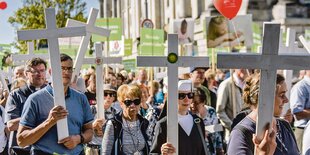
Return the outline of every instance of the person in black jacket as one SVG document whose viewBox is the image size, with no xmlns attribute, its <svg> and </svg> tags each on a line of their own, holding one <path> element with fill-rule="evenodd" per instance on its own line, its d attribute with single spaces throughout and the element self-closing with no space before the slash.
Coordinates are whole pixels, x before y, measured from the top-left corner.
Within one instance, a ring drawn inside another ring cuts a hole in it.
<svg viewBox="0 0 310 155">
<path fill-rule="evenodd" d="M 191 80 L 180 80 L 178 86 L 178 111 L 179 133 L 179 147 L 178 154 L 181 155 L 195 154 L 196 155 L 205 155 L 206 147 L 204 127 L 203 121 L 198 116 L 193 114 L 189 112 L 189 108 L 191 103 L 194 96 L 192 84 Z M 176 151 L 175 147 L 171 144 L 167 142 L 167 116 L 157 122 L 155 129 L 155 134 L 153 143 L 150 154 L 163 154 L 165 155 L 175 153 Z"/>
<path fill-rule="evenodd" d="M 116 114 L 112 119 L 108 120 L 106 125 L 102 142 L 102 155 L 110 155 L 114 154 L 121 155 L 129 154 L 140 155 L 147 155 L 149 152 L 149 147 L 147 143 L 148 138 L 146 132 L 148 125 L 148 121 L 140 115 L 138 113 L 140 108 L 142 92 L 137 85 L 123 85 L 118 88 L 117 94 L 118 100 L 121 105 L 122 111 Z"/>
</svg>

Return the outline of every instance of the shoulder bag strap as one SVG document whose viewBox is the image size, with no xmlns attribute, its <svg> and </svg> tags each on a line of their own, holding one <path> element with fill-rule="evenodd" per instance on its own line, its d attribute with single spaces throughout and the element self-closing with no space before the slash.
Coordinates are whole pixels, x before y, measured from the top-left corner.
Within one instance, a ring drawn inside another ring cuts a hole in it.
<svg viewBox="0 0 310 155">
<path fill-rule="evenodd" d="M 206 155 L 209 155 L 209 153 L 208 149 L 206 145 L 205 138 L 204 138 L 202 130 L 200 126 L 200 121 L 202 121 L 198 118 L 195 118 L 194 121 L 196 123 L 201 139 L 203 144 L 204 150 Z"/>
</svg>

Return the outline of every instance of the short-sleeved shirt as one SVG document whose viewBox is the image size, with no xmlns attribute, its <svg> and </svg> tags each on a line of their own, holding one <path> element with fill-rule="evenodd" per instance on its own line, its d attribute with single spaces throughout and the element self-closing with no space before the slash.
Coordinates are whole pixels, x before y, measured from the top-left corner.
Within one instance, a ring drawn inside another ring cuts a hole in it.
<svg viewBox="0 0 310 155">
<path fill-rule="evenodd" d="M 247 134 L 241 132 L 239 126 L 242 126 L 246 128 L 250 134 L 250 135 L 255 134 L 256 128 L 256 124 L 252 119 L 247 116 L 240 123 L 236 125 L 232 131 L 230 136 L 230 140 L 228 144 L 227 154 L 230 155 L 235 155 L 239 154 L 246 155 L 252 155 L 254 151 L 250 149 L 250 146 L 249 141 L 253 142 L 252 141 L 252 137 L 247 137 Z M 274 155 L 299 155 L 299 151 L 295 140 L 293 132 L 289 129 L 283 124 L 283 121 L 277 120 L 277 123 L 279 123 L 279 127 L 281 131 L 279 135 L 280 135 L 281 139 L 277 137 L 276 141 L 277 143 L 277 147 L 274 153 Z M 278 139 L 280 139 L 287 149 L 287 152 L 281 144 L 280 140 Z"/>
<path fill-rule="evenodd" d="M 19 118 L 21 116 L 24 105 L 28 96 L 36 91 L 36 88 L 32 86 L 28 85 L 27 85 L 13 91 L 9 94 L 7 102 L 5 107 L 6 113 L 6 118 L 5 122 L 9 121 L 13 119 Z M 41 88 L 45 87 L 45 85 L 44 84 Z"/>
<path fill-rule="evenodd" d="M 34 128 L 36 127 L 46 120 L 49 114 L 50 110 L 54 107 L 53 92 L 53 88 L 49 85 L 41 90 L 29 96 L 24 106 L 21 119 L 20 124 L 27 127 Z M 85 124 L 93 122 L 93 117 L 91 113 L 89 104 L 87 99 L 85 95 L 72 89 L 68 88 L 67 96 L 66 94 L 65 99 L 66 108 L 69 113 L 67 117 L 68 123 L 68 127 L 69 135 L 77 135 L 81 134 L 82 128 Z M 32 149 L 34 149 L 53 154 L 55 153 L 60 154 L 79 154 L 83 150 L 83 146 L 81 144 L 77 145 L 74 149 L 70 150 L 66 148 L 63 144 L 58 144 L 57 133 L 57 128 L 55 124 L 54 126 L 47 131 L 39 140 L 32 145 Z"/>
<path fill-rule="evenodd" d="M 310 109 L 310 99 L 309 101 L 310 95 L 310 78 L 306 76 L 304 78 L 296 84 L 294 86 L 291 91 L 290 100 L 290 107 L 293 114 L 303 111 L 305 109 Z M 295 120 L 294 125 L 296 127 L 302 127 L 304 128 L 309 120 L 310 119 L 302 119 L 298 120 Z"/>
<path fill-rule="evenodd" d="M 40 88 L 35 88 L 34 86 L 26 85 L 22 87 L 13 91 L 9 94 L 8 99 L 6 103 L 5 110 L 5 122 L 21 117 L 22 111 L 24 107 L 24 105 L 29 95 L 30 95 L 40 89 Z M 14 147 L 12 146 L 17 146 L 16 137 L 17 131 L 13 131 L 10 133 L 9 144 L 9 148 Z M 42 88 L 46 86 L 47 85 L 42 85 L 41 88 Z"/>
</svg>

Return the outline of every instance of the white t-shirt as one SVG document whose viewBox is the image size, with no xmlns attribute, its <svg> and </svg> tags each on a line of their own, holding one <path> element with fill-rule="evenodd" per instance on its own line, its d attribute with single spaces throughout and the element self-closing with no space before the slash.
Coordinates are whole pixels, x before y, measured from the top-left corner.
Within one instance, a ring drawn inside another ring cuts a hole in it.
<svg viewBox="0 0 310 155">
<path fill-rule="evenodd" d="M 178 114 L 178 122 L 183 129 L 189 137 L 190 134 L 193 126 L 193 124 L 194 124 L 192 115 L 188 114 L 186 115 L 182 115 Z"/>
<path fill-rule="evenodd" d="M 310 155 L 310 137 L 309 139 L 310 135 L 310 120 L 307 124 L 307 125 L 304 130 L 303 141 L 303 143 L 302 150 L 303 148 L 302 153 L 304 155 Z"/>
</svg>

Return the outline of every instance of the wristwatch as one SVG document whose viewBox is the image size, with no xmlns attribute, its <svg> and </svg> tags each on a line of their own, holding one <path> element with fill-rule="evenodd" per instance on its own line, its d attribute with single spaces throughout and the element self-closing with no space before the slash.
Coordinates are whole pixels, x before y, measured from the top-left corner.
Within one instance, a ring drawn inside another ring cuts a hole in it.
<svg viewBox="0 0 310 155">
<path fill-rule="evenodd" d="M 83 144 L 84 142 L 84 138 L 82 134 L 80 134 L 80 144 Z"/>
</svg>

